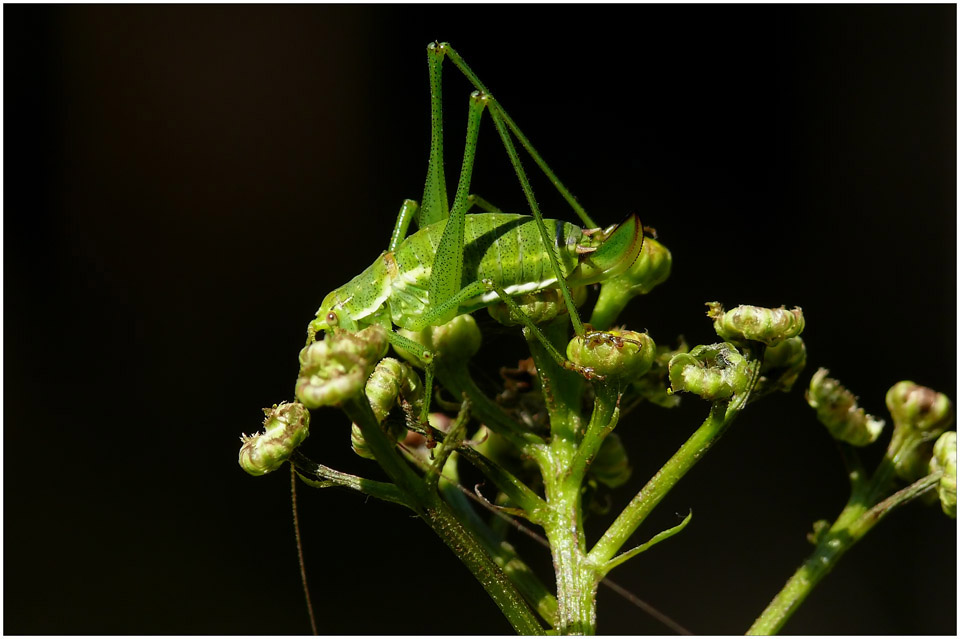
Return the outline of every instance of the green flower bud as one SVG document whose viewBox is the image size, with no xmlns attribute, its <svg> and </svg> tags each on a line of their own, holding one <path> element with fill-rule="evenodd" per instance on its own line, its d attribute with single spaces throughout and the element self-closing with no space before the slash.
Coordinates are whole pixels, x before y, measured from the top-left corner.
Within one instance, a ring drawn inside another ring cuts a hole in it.
<svg viewBox="0 0 960 639">
<path fill-rule="evenodd" d="M 944 513 L 951 517 L 956 519 L 957 507 L 957 431 L 947 431 L 938 438 L 933 448 L 933 455 L 930 461 L 930 472 L 943 472 L 938 490 L 941 503 Z"/>
<path fill-rule="evenodd" d="M 935 433 L 928 438 L 933 439 L 953 423 L 954 415 L 952 402 L 946 395 L 908 381 L 901 381 L 891 387 L 886 396 L 886 404 L 897 426 L 903 425 L 919 431 Z"/>
<path fill-rule="evenodd" d="M 630 268 L 623 273 L 602 283 L 600 293 L 591 318 L 591 324 L 599 329 L 604 330 L 612 326 L 619 314 L 631 299 L 637 296 L 647 294 L 655 287 L 668 279 L 672 265 L 672 257 L 670 251 L 656 240 L 645 236 L 640 255 Z"/>
<path fill-rule="evenodd" d="M 838 380 L 827 377 L 828 369 L 820 368 L 812 377 L 806 396 L 807 403 L 815 409 L 819 420 L 825 426 L 834 438 L 858 446 L 865 446 L 875 441 L 879 436 L 884 426 L 885 422 L 870 415 L 857 405 L 857 398 L 840 384 Z"/>
<path fill-rule="evenodd" d="M 299 403 L 282 403 L 265 410 L 264 432 L 249 436 L 245 435 L 241 437 L 242 445 L 239 455 L 239 464 L 249 474 L 259 476 L 276 470 L 285 462 L 300 443 L 308 436 L 310 416 L 305 406 Z"/>
<path fill-rule="evenodd" d="M 673 392 L 690 392 L 710 401 L 728 398 L 748 390 L 755 372 L 755 366 L 740 354 L 732 344 L 724 342 L 710 345 L 701 345 L 696 347 L 689 353 L 681 353 L 674 356 L 669 363 L 669 376 Z"/>
<path fill-rule="evenodd" d="M 582 336 L 576 336 L 569 342 L 566 350 L 567 358 L 574 363 L 593 370 L 596 374 L 605 377 L 632 379 L 638 378 L 650 369 L 656 356 L 656 346 L 650 335 L 627 330 L 613 330 L 604 332 L 589 332 Z"/>
<path fill-rule="evenodd" d="M 804 341 L 799 337 L 794 337 L 785 340 L 779 344 L 765 349 L 761 371 L 761 376 L 758 382 L 757 389 L 766 392 L 781 391 L 786 392 L 790 391 L 804 368 L 806 363 L 806 351 Z"/>
<path fill-rule="evenodd" d="M 568 311 L 566 304 L 559 289 L 549 289 L 540 292 L 517 296 L 513 298 L 525 315 L 537 325 L 551 321 L 559 316 L 566 315 Z M 516 317 L 506 304 L 501 301 L 488 307 L 488 312 L 493 319 L 502 324 L 508 326 L 523 325 L 522 321 Z M 585 286 L 571 288 L 571 293 L 576 307 L 582 306 L 587 298 L 587 290 Z"/>
<path fill-rule="evenodd" d="M 611 488 L 616 488 L 626 483 L 632 474 L 632 468 L 629 463 L 626 450 L 619 436 L 615 433 L 610 433 L 603 441 L 590 467 L 589 471 L 597 481 Z"/>
<path fill-rule="evenodd" d="M 326 334 L 324 339 L 313 343 L 300 351 L 300 372 L 296 387 L 296 397 L 309 408 L 316 408 L 321 406 L 336 405 L 359 393 L 379 360 L 385 355 L 388 347 L 386 329 L 379 325 L 373 325 L 355 333 L 344 331 Z"/>
<path fill-rule="evenodd" d="M 908 381 L 901 381 L 891 387 L 886 396 L 886 403 L 894 421 L 894 433 L 886 454 L 892 459 L 897 475 L 905 481 L 913 482 L 927 474 L 930 460 L 933 454 L 933 443 L 954 421 L 954 412 L 952 403 L 946 395 Z"/>
<path fill-rule="evenodd" d="M 709 309 L 707 315 L 714 320 L 714 327 L 718 335 L 725 340 L 731 342 L 758 341 L 772 347 L 787 339 L 798 336 L 804 329 L 804 321 L 802 310 L 798 307 L 788 311 L 783 307 L 775 309 L 742 305 L 725 312 L 719 302 L 706 303 Z"/>
</svg>

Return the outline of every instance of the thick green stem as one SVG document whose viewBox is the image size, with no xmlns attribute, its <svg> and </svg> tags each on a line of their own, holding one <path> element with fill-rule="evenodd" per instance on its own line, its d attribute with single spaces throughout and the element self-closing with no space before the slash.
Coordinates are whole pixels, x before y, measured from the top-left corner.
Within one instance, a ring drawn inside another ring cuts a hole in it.
<svg viewBox="0 0 960 639">
<path fill-rule="evenodd" d="M 790 579 L 748 630 L 747 635 L 770 635 L 778 633 L 813 589 L 833 568 L 845 552 L 868 532 L 885 516 L 895 508 L 909 502 L 937 486 L 941 476 L 939 472 L 923 478 L 871 507 L 861 499 L 861 494 L 854 494 L 833 525 L 820 541 L 812 554 Z M 873 493 L 872 487 L 867 487 L 868 493 Z"/>
<path fill-rule="evenodd" d="M 714 402 L 708 417 L 698 429 L 647 483 L 615 520 L 590 552 L 589 557 L 592 563 L 599 566 L 605 565 L 621 548 L 653 509 L 679 481 L 710 449 L 727 429 L 746 401 L 746 396 L 736 398 L 728 404 L 724 402 Z"/>
<path fill-rule="evenodd" d="M 551 549 L 555 572 L 557 595 L 557 617 L 554 629 L 560 635 L 594 634 L 596 630 L 596 597 L 599 575 L 587 558 L 581 499 L 582 477 L 574 477 L 571 473 L 583 433 L 580 412 L 582 380 L 579 376 L 560 367 L 541 344 L 525 331 L 540 381 L 551 423 L 551 439 L 547 453 L 539 460 L 548 510 L 542 524 Z M 567 337 L 567 322 L 560 319 L 544 326 L 544 334 L 559 348 Z M 598 429 L 601 421 L 605 424 L 609 422 L 609 411 L 601 410 L 602 415 L 597 416 Z"/>
<path fill-rule="evenodd" d="M 535 615 L 514 585 L 484 550 L 482 545 L 464 528 L 436 492 L 429 490 L 426 484 L 399 455 L 380 428 L 366 398 L 360 395 L 344 403 L 343 407 L 349 418 L 360 427 L 365 441 L 381 466 L 393 482 L 408 495 L 413 509 L 454 552 L 484 588 L 517 632 L 521 634 L 543 634 L 543 630 Z"/>
</svg>

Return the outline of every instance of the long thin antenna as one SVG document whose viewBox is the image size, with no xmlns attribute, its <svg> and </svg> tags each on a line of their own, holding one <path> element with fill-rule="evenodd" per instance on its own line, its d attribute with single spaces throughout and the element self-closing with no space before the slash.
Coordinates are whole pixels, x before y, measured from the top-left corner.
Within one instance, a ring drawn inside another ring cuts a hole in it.
<svg viewBox="0 0 960 639">
<path fill-rule="evenodd" d="M 293 464 L 290 464 L 291 474 L 291 496 L 293 521 L 301 578 L 304 593 L 312 632 L 314 636 L 319 635 L 318 631 L 308 585 L 301 538 L 297 502 L 297 477 L 296 470 Z"/>
</svg>

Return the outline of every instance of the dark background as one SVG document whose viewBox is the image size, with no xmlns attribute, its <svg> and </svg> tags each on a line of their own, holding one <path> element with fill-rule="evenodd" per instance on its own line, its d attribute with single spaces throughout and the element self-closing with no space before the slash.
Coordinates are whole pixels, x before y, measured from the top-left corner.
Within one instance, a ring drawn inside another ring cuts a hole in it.
<svg viewBox="0 0 960 639">
<path fill-rule="evenodd" d="M 4 633 L 270 634 L 308 632 L 291 525 L 287 473 L 252 479 L 237 467 L 238 435 L 260 427 L 260 408 L 291 397 L 304 330 L 324 294 L 359 272 L 385 247 L 402 198 L 420 198 L 428 149 L 428 98 L 424 46 L 434 38 L 453 42 L 595 218 L 609 224 L 636 210 L 674 253 L 670 282 L 629 308 L 625 320 L 665 344 L 682 332 L 692 344 L 715 341 L 703 302 L 802 305 L 807 318 L 808 372 L 825 365 L 881 417 L 886 388 L 906 378 L 956 395 L 956 10 L 955 6 L 276 6 L 4 6 L 4 10 L 5 170 Z M 678 486 L 636 537 L 644 541 L 691 508 L 695 517 L 685 532 L 614 572 L 614 578 L 697 633 L 741 634 L 810 550 L 804 536 L 815 519 L 835 517 L 847 495 L 840 459 L 798 390 L 752 406 L 713 452 Z M 467 572 L 424 525 L 398 508 L 339 491 L 319 491 L 300 489 L 308 570 L 323 633 L 503 633 L 511 629 Z M 913 504 L 881 525 L 846 556 L 785 629 L 793 633 L 956 634 L 956 526 L 935 507 Z M 632 452 L 635 475 L 616 503 L 621 507 L 703 418 L 707 404 L 691 397 L 673 413 L 645 405 L 618 428 Z M 473 189 L 506 209 L 527 210 L 489 121 L 485 123 Z M 335 467 L 374 476 L 376 468 L 352 455 L 342 413 L 317 411 L 307 453 Z M 600 592 L 599 629 L 605 633 L 664 633 L 664 628 L 608 591 Z M 469 86 L 449 71 L 446 84 L 449 176 L 459 162 Z M 492 366 L 509 362 L 516 337 L 502 333 L 486 338 Z M 575 219 L 538 175 L 535 186 L 548 215 Z M 549 580 L 549 560 L 541 548 L 518 541 Z"/>
</svg>

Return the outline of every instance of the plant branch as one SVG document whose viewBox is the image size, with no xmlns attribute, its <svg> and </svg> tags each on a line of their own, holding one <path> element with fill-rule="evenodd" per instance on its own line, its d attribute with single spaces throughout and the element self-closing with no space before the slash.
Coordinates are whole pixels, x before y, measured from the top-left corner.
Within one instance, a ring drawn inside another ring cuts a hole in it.
<svg viewBox="0 0 960 639">
<path fill-rule="evenodd" d="M 942 474 L 937 472 L 923 478 L 870 507 L 859 499 L 859 495 L 852 495 L 850 500 L 833 525 L 820 541 L 812 554 L 788 581 L 747 631 L 746 635 L 770 635 L 778 633 L 816 585 L 832 570 L 844 553 L 848 550 L 888 514 L 897 508 L 936 488 Z M 881 473 L 879 479 L 886 479 Z"/>
</svg>

